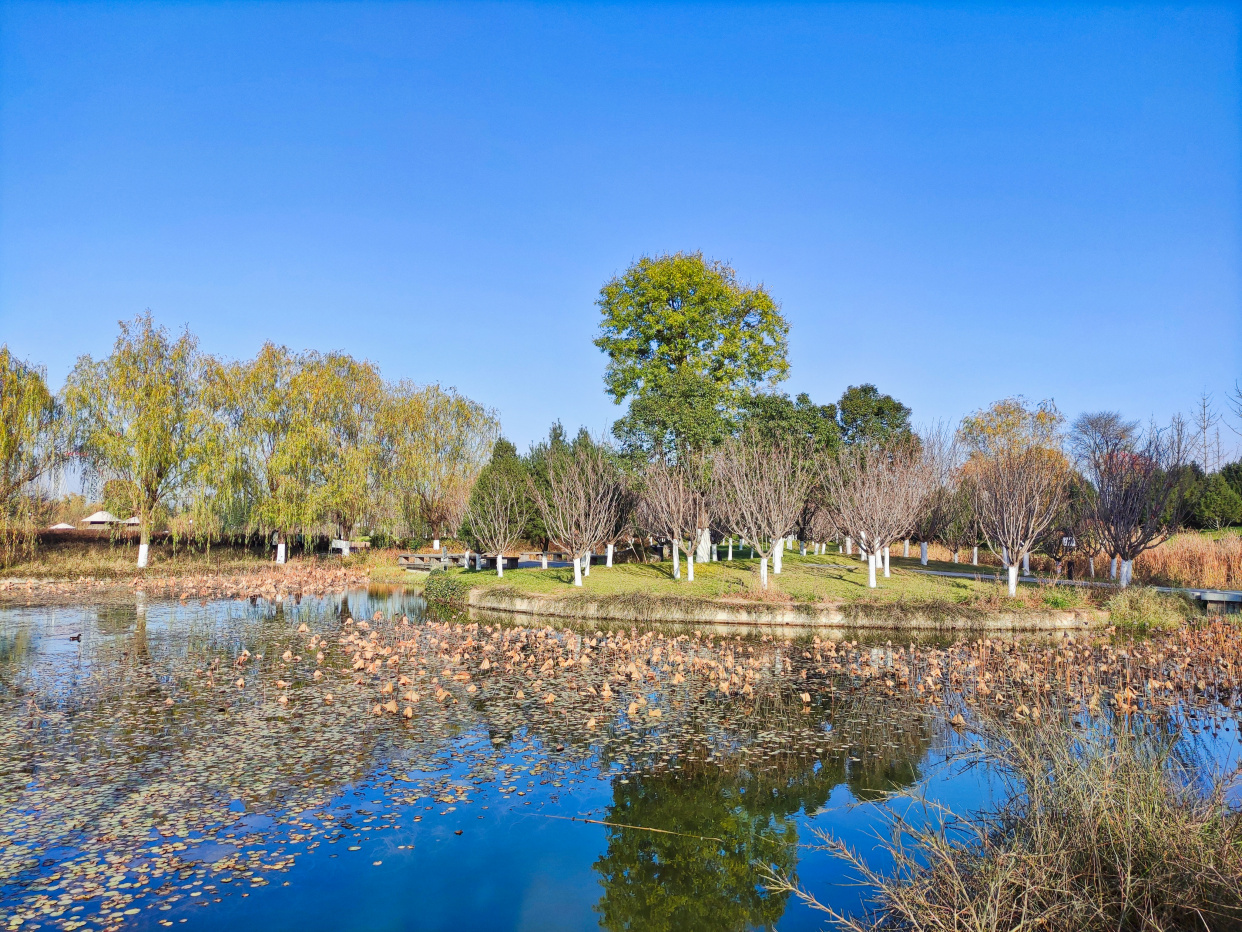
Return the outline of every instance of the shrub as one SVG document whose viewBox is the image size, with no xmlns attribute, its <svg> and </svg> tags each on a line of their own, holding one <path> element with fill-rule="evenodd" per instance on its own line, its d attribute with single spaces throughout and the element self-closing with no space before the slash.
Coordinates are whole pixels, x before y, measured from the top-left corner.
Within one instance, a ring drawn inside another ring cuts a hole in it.
<svg viewBox="0 0 1242 932">
<path fill-rule="evenodd" d="M 462 605 L 466 604 L 471 587 L 469 583 L 459 575 L 440 570 L 430 573 L 423 590 L 424 598 L 429 602 L 437 603 L 445 605 Z"/>
<path fill-rule="evenodd" d="M 1186 597 L 1165 594 L 1149 588 L 1133 587 L 1119 592 L 1106 603 L 1111 622 L 1117 626 L 1142 631 L 1158 630 L 1165 631 L 1178 629 L 1196 612 L 1192 604 Z"/>
</svg>

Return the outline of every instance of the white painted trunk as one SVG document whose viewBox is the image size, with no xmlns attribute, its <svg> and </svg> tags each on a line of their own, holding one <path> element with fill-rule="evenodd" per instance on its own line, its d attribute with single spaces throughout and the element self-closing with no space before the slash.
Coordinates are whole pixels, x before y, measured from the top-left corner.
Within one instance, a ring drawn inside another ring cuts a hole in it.
<svg viewBox="0 0 1242 932">
<path fill-rule="evenodd" d="M 909 558 L 910 546 L 910 541 L 908 538 L 903 541 L 903 558 Z"/>
<path fill-rule="evenodd" d="M 475 567 L 476 571 L 482 571 L 483 567 L 483 553 L 476 553 L 475 558 Z"/>
<path fill-rule="evenodd" d="M 710 529 L 706 528 L 701 528 L 696 533 L 696 558 L 699 563 L 709 562 L 711 541 Z"/>
<path fill-rule="evenodd" d="M 441 544 L 438 538 L 433 540 L 432 546 L 434 551 L 439 551 L 441 548 Z"/>
<path fill-rule="evenodd" d="M 277 545 L 275 561 L 278 564 L 286 564 L 286 544 L 282 542 Z"/>
<path fill-rule="evenodd" d="M 1007 547 L 1002 547 L 1002 562 L 1007 569 L 1010 565 L 1009 554 Z"/>
<path fill-rule="evenodd" d="M 760 566 L 761 588 L 765 590 L 768 588 L 768 568 L 767 557 L 762 557 Z"/>
<path fill-rule="evenodd" d="M 1095 565 L 1094 556 L 1090 556 L 1088 559 L 1089 565 L 1089 573 L 1092 578 L 1096 577 L 1095 576 Z"/>
<path fill-rule="evenodd" d="M 573 558 L 574 580 L 574 585 L 580 587 L 583 585 L 582 578 L 580 558 L 576 556 Z"/>
<path fill-rule="evenodd" d="M 890 546 L 886 545 L 883 549 L 883 576 L 886 578 L 890 578 Z"/>
<path fill-rule="evenodd" d="M 347 558 L 350 554 L 350 546 L 349 541 L 343 541 L 342 546 L 342 556 Z"/>
<path fill-rule="evenodd" d="M 928 546 L 927 542 L 920 542 L 920 564 L 924 566 L 928 566 Z"/>
<path fill-rule="evenodd" d="M 868 574 L 868 584 L 869 588 L 877 588 L 876 569 L 876 556 L 870 552 L 867 556 Z"/>
<path fill-rule="evenodd" d="M 613 566 L 614 546 L 613 542 L 606 545 L 606 567 L 610 568 Z"/>
<path fill-rule="evenodd" d="M 687 569 L 687 579 L 690 583 L 694 581 L 694 568 L 696 555 L 693 549 L 687 552 L 687 559 L 686 563 Z"/>
<path fill-rule="evenodd" d="M 141 543 L 138 550 L 137 563 L 137 568 L 146 568 L 148 564 L 149 552 L 149 545 L 145 543 Z"/>
<path fill-rule="evenodd" d="M 546 552 L 541 552 L 541 569 L 547 570 L 548 566 L 548 556 Z"/>
<path fill-rule="evenodd" d="M 498 577 L 503 577 L 503 573 L 504 561 L 503 554 L 498 554 L 496 558 L 497 573 Z"/>
<path fill-rule="evenodd" d="M 679 551 L 680 549 L 679 542 L 673 541 L 672 548 L 673 578 L 676 579 L 681 579 Z"/>
<path fill-rule="evenodd" d="M 952 562 L 955 564 L 959 563 L 959 555 L 957 551 L 952 552 Z"/>
<path fill-rule="evenodd" d="M 1121 560 L 1120 579 L 1120 586 L 1124 588 L 1129 586 L 1132 580 L 1132 574 L 1133 560 Z"/>
<path fill-rule="evenodd" d="M 806 540 L 800 540 L 800 556 L 806 557 L 807 553 Z"/>
<path fill-rule="evenodd" d="M 1111 560 L 1110 569 L 1110 578 L 1117 579 L 1118 575 L 1118 556 L 1114 555 Z"/>
<path fill-rule="evenodd" d="M 777 545 L 773 549 L 773 570 L 775 574 L 780 574 L 782 570 L 782 560 L 785 542 L 783 538 L 777 541 Z"/>
<path fill-rule="evenodd" d="M 1023 574 L 1029 576 L 1030 574 L 1030 569 L 1029 552 L 1023 554 L 1022 564 L 1023 566 Z"/>
<path fill-rule="evenodd" d="M 847 535 L 845 539 L 844 551 L 845 555 L 852 555 L 852 541 L 851 537 Z"/>
<path fill-rule="evenodd" d="M 592 555 L 591 551 L 587 551 L 584 555 L 582 560 L 583 574 L 585 576 L 590 576 L 590 571 L 591 559 Z"/>
<path fill-rule="evenodd" d="M 974 546 L 972 549 L 972 565 L 978 566 L 978 546 Z"/>
<path fill-rule="evenodd" d="M 727 550 L 727 560 L 732 561 L 733 557 L 733 541 L 731 535 L 728 539 Z"/>
<path fill-rule="evenodd" d="M 1018 576 L 1018 567 L 1015 563 L 1015 565 L 1008 566 L 1008 589 L 1010 597 L 1016 596 Z"/>
</svg>

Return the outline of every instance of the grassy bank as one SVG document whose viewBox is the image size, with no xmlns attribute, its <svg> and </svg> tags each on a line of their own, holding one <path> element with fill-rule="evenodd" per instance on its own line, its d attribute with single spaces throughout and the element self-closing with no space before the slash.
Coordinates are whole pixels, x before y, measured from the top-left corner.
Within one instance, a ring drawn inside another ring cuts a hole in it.
<svg viewBox="0 0 1242 932">
<path fill-rule="evenodd" d="M 1093 592 L 1066 586 L 1023 586 L 1015 598 L 1008 597 L 1006 587 L 991 578 L 963 579 L 932 576 L 912 571 L 917 561 L 894 561 L 891 578 L 880 577 L 878 589 L 868 589 L 866 567 L 861 562 L 834 554 L 816 557 L 786 554 L 782 574 L 770 573 L 768 591 L 760 588 L 757 560 L 737 560 L 695 565 L 695 581 L 688 581 L 683 563 L 681 580 L 672 579 L 671 563 L 624 563 L 613 567 L 593 566 L 581 589 L 574 587 L 572 568 L 506 570 L 502 579 L 493 571 L 453 570 L 449 572 L 471 588 L 504 587 L 509 594 L 579 600 L 593 598 L 603 600 L 638 595 L 654 598 L 720 602 L 742 606 L 850 606 L 862 610 L 874 608 L 890 612 L 915 609 L 933 614 L 966 614 L 976 612 L 1020 612 L 1095 608 Z"/>
</svg>

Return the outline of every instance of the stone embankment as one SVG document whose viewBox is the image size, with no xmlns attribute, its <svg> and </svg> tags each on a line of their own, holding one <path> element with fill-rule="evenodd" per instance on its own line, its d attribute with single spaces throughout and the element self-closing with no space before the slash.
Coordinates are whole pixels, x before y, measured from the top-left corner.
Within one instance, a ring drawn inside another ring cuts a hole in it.
<svg viewBox="0 0 1242 932">
<path fill-rule="evenodd" d="M 943 604 L 918 604 L 894 603 L 886 605 L 744 603 L 661 597 L 642 594 L 595 599 L 579 597 L 541 597 L 499 588 L 480 588 L 469 591 L 468 605 L 471 610 L 589 621 L 683 624 L 708 627 L 762 629 L 766 632 L 798 632 L 813 629 L 875 629 L 879 630 L 1012 632 L 1025 631 L 1080 631 L 1105 621 L 1108 613 L 1082 610 L 991 611 Z"/>
</svg>

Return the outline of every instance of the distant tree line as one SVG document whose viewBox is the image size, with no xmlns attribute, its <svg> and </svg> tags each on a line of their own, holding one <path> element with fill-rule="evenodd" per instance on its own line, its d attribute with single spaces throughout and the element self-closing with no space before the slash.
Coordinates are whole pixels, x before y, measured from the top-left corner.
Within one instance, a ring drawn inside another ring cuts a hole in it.
<svg viewBox="0 0 1242 932">
<path fill-rule="evenodd" d="M 47 512 L 48 477 L 72 465 L 111 509 L 139 518 L 139 564 L 145 565 L 151 534 L 158 526 L 200 540 L 259 535 L 274 541 L 278 558 L 284 559 L 287 542 L 330 535 L 348 538 L 360 532 L 389 537 L 435 536 L 457 528 L 471 490 L 500 430 L 495 414 L 452 389 L 386 381 L 374 365 L 342 353 L 295 352 L 269 342 L 250 361 L 221 360 L 203 352 L 191 332 L 174 335 L 147 314 L 123 323 L 111 353 L 104 358 L 80 357 L 58 396 L 48 390 L 44 373 L 0 351 L 3 409 L 2 505 L 7 528 L 29 531 L 31 519 Z"/>
</svg>

